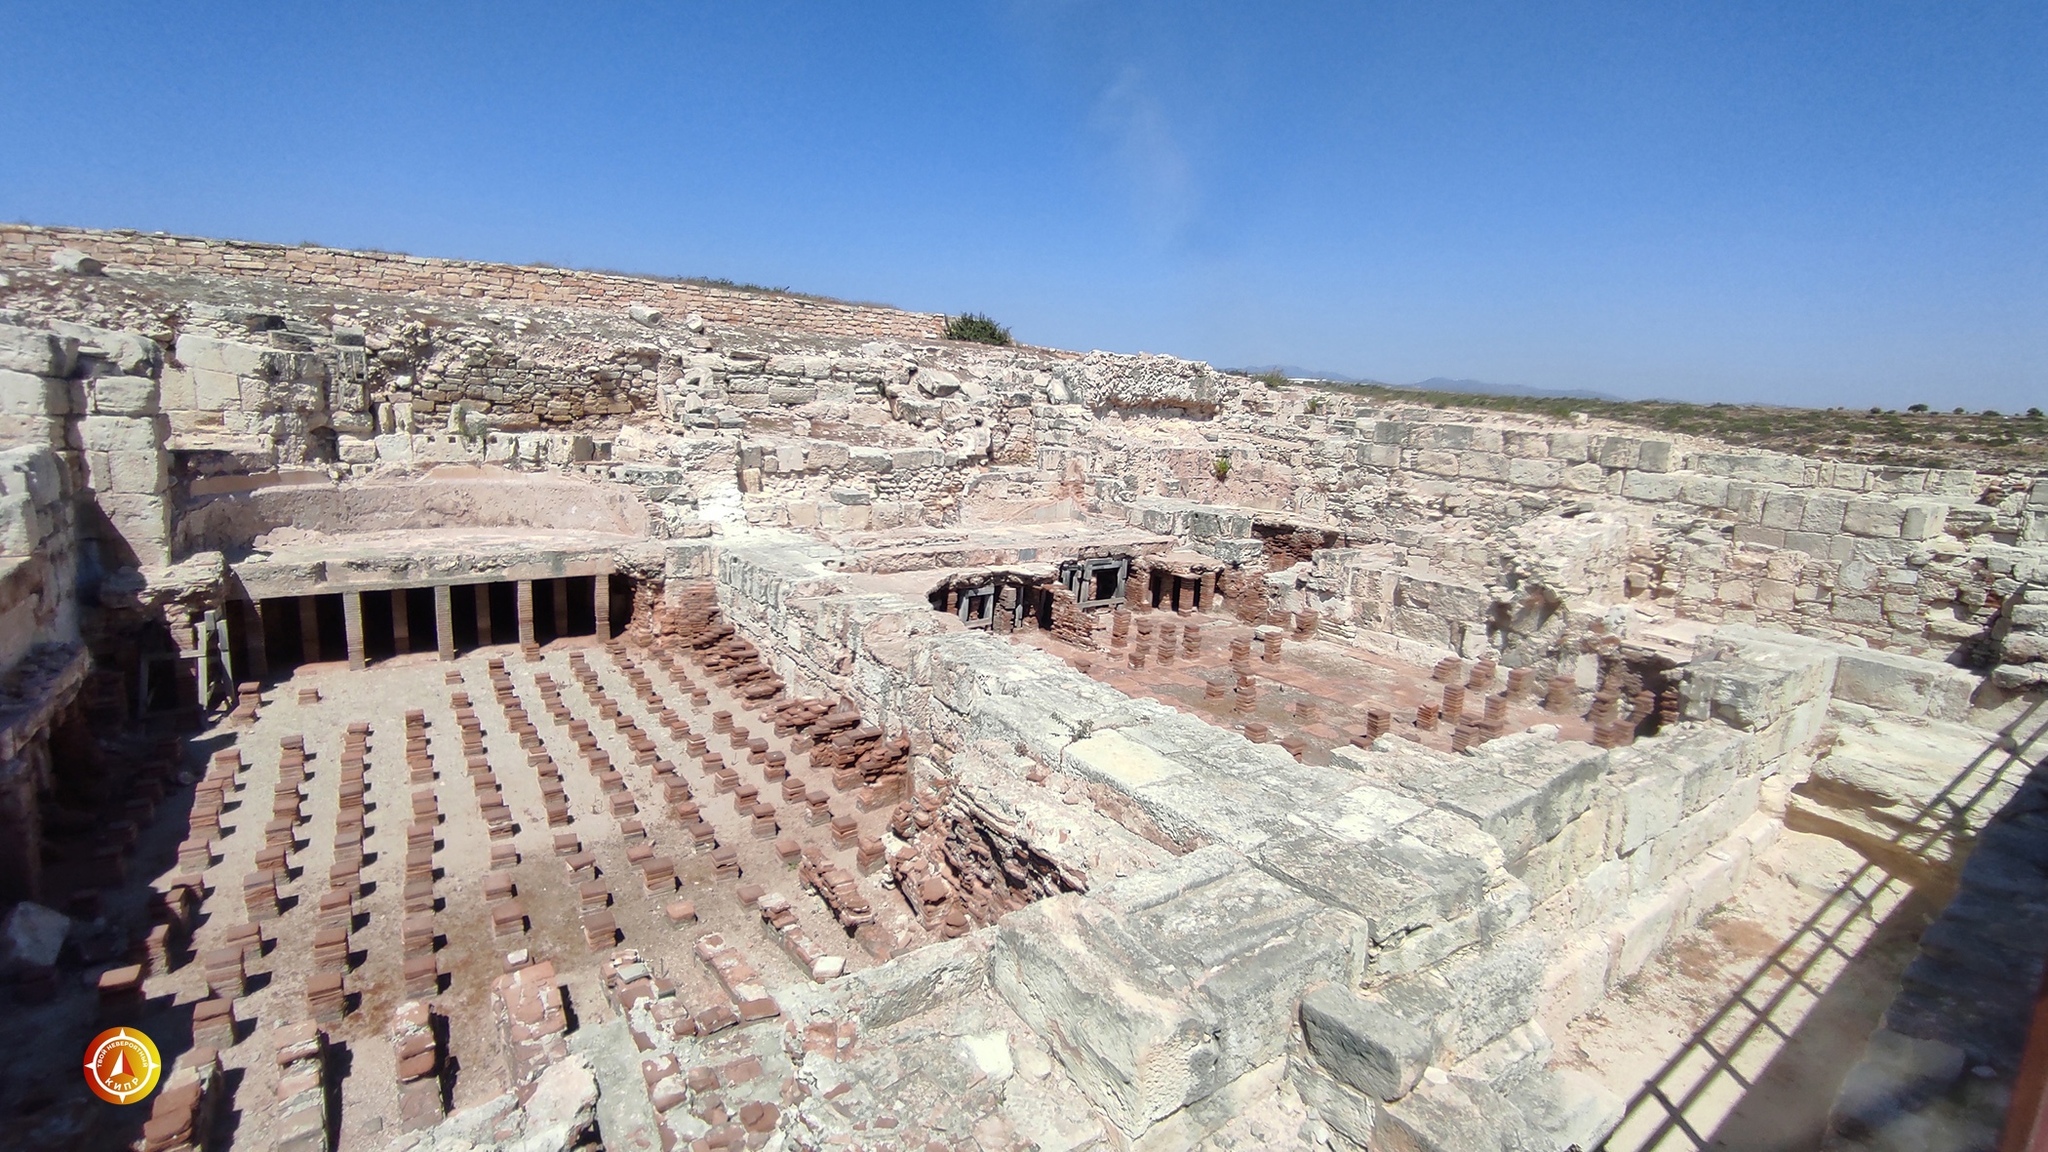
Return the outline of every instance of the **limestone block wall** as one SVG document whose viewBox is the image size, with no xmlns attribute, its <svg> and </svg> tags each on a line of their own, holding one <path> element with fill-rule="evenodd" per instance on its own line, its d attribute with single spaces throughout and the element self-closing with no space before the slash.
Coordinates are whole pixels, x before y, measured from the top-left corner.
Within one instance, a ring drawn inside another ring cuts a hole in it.
<svg viewBox="0 0 2048 1152">
<path fill-rule="evenodd" d="M 70 324 L 61 332 L 0 324 L 0 407 L 5 409 L 7 426 L 0 430 L 0 443 L 45 446 L 69 491 L 90 492 L 96 530 L 90 533 L 107 549 L 102 561 L 111 568 L 131 564 L 159 566 L 170 562 L 169 476 L 165 449 L 166 425 L 159 408 L 157 373 L 160 361 L 153 344 L 132 334 Z"/>
<path fill-rule="evenodd" d="M 943 316 L 872 305 L 735 289 L 641 276 L 333 249 L 310 245 L 291 246 L 146 233 L 0 224 L 0 263 L 48 268 L 51 256 L 63 248 L 79 248 L 110 266 L 177 272 L 207 272 L 321 287 L 488 302 L 610 308 L 621 312 L 635 303 L 680 316 L 692 313 L 720 322 L 855 337 L 933 340 L 943 328 Z"/>
<path fill-rule="evenodd" d="M 2017 588 L 2009 573 L 2042 546 L 2042 484 L 2027 478 L 1933 469 L 1890 469 L 1773 454 L 1732 452 L 1722 445 L 1599 432 L 1306 413 L 1262 425 L 1262 442 L 1233 445 L 1228 479 L 1203 474 L 1215 449 L 1118 447 L 1126 473 L 1167 477 L 1175 495 L 1199 505 L 1279 509 L 1341 526 L 1354 542 L 1386 542 L 1458 584 L 1510 592 L 1537 584 L 1561 596 L 1609 603 L 1635 599 L 1699 621 L 1770 624 L 1817 636 L 1858 638 L 1923 654 L 1981 659 L 2004 600 Z M 1325 617 L 1346 618 L 1341 604 Z"/>
<path fill-rule="evenodd" d="M 62 464 L 54 450 L 41 444 L 0 450 L 0 670 L 11 669 L 37 645 L 75 642 L 79 635 L 77 584 L 78 552 L 75 501 Z"/>
<path fill-rule="evenodd" d="M 1227 1021 L 1195 998 L 1133 984 L 1095 961 L 1120 955 L 1113 886 L 1006 917 L 991 964 L 991 982 L 1068 1059 L 1070 1074 L 1132 1135 L 1228 1082 L 1173 1061 L 1209 1037 L 1235 1035 L 1255 1058 L 1285 1048 L 1289 1079 L 1334 1129 L 1367 1146 L 1444 1138 L 1451 1117 L 1477 1131 L 1528 1130 L 1532 1090 L 1576 1100 L 1583 1125 L 1562 1140 L 1591 1146 L 1611 1101 L 1546 1064 L 1549 1034 L 1593 1007 L 1740 887 L 1781 828 L 1787 793 L 1809 773 L 1835 703 L 1924 722 L 1966 716 L 1977 678 L 1940 662 L 1733 625 L 1706 636 L 1682 679 L 1682 721 L 1612 752 L 1533 730 L 1452 757 L 1393 738 L 1339 753 L 1336 767 L 1313 769 L 1149 701 L 1127 699 L 1043 656 L 955 626 L 898 598 L 838 592 L 830 548 L 758 544 L 721 547 L 716 562 L 721 603 L 794 684 L 855 697 L 865 712 L 931 735 L 935 755 L 987 742 L 1053 768 L 1051 787 L 1082 790 L 1088 807 L 1180 855 L 1180 862 L 1139 876 L 1164 895 L 1219 899 L 1236 884 L 1280 882 L 1263 905 L 1285 911 L 1305 895 L 1326 911 L 1286 911 L 1288 923 L 1343 923 L 1352 941 L 1340 974 L 1326 957 L 1284 967 L 1257 994 L 1300 997 L 1299 1017 Z M 1105 1022 L 1103 1035 L 1067 1024 L 1090 991 L 1133 1008 Z M 1417 1078 L 1429 1065 L 1451 1070 L 1449 1085 Z M 1110 1034 L 1140 1039 L 1118 1049 Z"/>
</svg>

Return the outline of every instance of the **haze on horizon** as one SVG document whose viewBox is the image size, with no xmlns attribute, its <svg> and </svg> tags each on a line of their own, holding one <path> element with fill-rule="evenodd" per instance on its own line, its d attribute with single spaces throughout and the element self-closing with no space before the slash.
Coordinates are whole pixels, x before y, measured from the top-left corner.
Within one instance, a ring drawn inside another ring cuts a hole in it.
<svg viewBox="0 0 2048 1152">
<path fill-rule="evenodd" d="M 743 280 L 920 309 L 989 312 L 1032 344 L 1177 353 L 1226 366 L 1283 363 L 1396 382 L 1438 377 L 1704 401 L 2025 409 L 2048 395 L 2048 5 L 1507 4 L 1269 6 L 1067 0 L 858 8 L 773 3 L 733 6 L 39 4 L 0 0 L 0 34 L 17 66 L 0 73 L 17 140 L 0 166 L 0 218 Z"/>
</svg>

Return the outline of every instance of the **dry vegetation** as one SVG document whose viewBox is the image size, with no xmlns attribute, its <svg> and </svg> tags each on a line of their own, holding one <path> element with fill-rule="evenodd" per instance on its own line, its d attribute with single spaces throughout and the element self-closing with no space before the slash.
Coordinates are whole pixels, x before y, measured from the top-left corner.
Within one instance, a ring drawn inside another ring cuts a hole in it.
<svg viewBox="0 0 2048 1152">
<path fill-rule="evenodd" d="M 1697 404 L 1662 401 L 1609 401 L 1563 398 L 1502 396 L 1317 382 L 1313 387 L 1383 401 L 1569 418 L 1575 411 L 1671 433 L 1713 437 L 1735 446 L 1901 467 L 1936 467 L 2048 474 L 2048 417 L 2037 407 L 2020 414 L 1884 410 L 1818 409 L 1749 404 Z"/>
</svg>

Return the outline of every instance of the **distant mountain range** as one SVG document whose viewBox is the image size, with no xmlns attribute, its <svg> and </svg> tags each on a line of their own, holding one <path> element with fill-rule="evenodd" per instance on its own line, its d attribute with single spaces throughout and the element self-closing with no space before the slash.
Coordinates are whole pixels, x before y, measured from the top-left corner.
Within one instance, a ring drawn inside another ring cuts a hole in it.
<svg viewBox="0 0 2048 1152">
<path fill-rule="evenodd" d="M 1620 397 L 1585 389 L 1564 390 L 1535 388 L 1521 385 L 1499 384 L 1476 380 L 1436 377 L 1411 384 L 1401 384 L 1288 365 L 1271 365 L 1242 369 L 1247 373 L 1277 372 L 1292 379 L 1321 381 L 1423 391 L 1442 391 L 1489 395 L 1617 401 Z"/>
</svg>

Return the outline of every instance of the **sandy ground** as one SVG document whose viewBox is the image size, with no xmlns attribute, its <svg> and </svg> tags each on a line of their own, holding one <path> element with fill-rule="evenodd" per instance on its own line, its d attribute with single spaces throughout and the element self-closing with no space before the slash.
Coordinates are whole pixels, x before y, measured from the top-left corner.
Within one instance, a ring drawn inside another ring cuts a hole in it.
<svg viewBox="0 0 2048 1152">
<path fill-rule="evenodd" d="M 1788 831 L 1758 860 L 1749 883 L 1727 904 L 1683 936 L 1633 980 L 1555 1039 L 1558 1061 L 1589 1071 L 1631 1102 L 1627 1116 L 1604 1147 L 1607 1152 L 1691 1152 L 1708 1148 L 1752 1152 L 1811 1152 L 1819 1147 L 1830 1102 L 1897 989 L 1898 979 L 1934 909 L 1931 902 L 1832 839 Z"/>
</svg>

